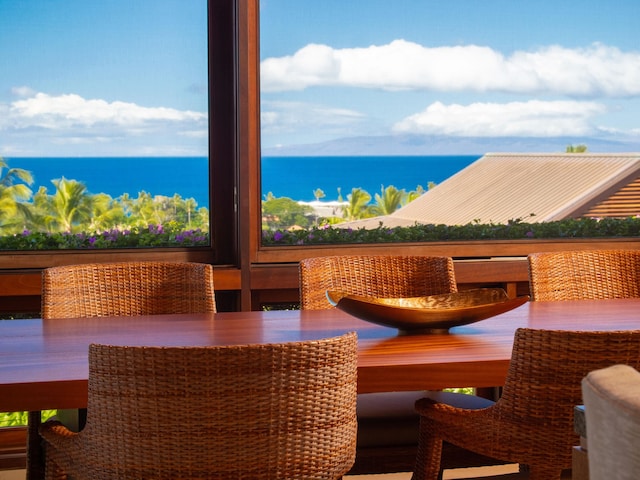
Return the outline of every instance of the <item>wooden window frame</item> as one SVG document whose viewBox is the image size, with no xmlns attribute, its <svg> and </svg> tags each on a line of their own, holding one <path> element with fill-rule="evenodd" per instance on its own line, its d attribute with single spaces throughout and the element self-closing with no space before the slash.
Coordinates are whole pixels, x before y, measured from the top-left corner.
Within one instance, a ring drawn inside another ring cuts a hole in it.
<svg viewBox="0 0 640 480">
<path fill-rule="evenodd" d="M 537 251 L 596 248 L 639 248 L 639 239 L 632 238 L 610 239 L 572 239 L 495 241 L 472 241 L 354 245 L 302 246 L 261 246 L 261 239 L 260 143 L 259 122 L 259 64 L 259 0 L 239 0 L 241 15 L 240 44 L 246 44 L 241 53 L 240 77 L 244 82 L 240 96 L 248 103 L 240 112 L 249 120 L 242 125 L 240 134 L 246 147 L 241 156 L 241 162 L 247 162 L 244 171 L 249 171 L 250 179 L 244 179 L 247 183 L 249 204 L 247 214 L 249 225 L 242 223 L 246 235 L 250 240 L 251 264 L 264 264 L 296 262 L 305 257 L 328 255 L 338 253 L 385 253 L 391 250 L 411 254 L 445 255 L 460 258 L 522 257 Z"/>
<path fill-rule="evenodd" d="M 36 251 L 0 251 L 0 270 L 13 269 L 40 269 L 52 266 L 84 262 L 103 262 L 137 260 L 191 261 L 233 266 L 237 265 L 237 249 L 235 244 L 237 237 L 234 190 L 237 174 L 236 96 L 235 17 L 234 0 L 208 0 L 209 26 L 208 30 L 209 102 L 209 202 L 211 206 L 210 232 L 213 245 L 209 247 L 74 250 Z"/>
</svg>

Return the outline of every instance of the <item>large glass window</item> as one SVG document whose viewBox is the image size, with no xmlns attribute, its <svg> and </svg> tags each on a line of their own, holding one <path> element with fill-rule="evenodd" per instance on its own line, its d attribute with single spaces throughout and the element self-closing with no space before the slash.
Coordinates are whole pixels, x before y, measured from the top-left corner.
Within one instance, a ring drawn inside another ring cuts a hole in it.
<svg viewBox="0 0 640 480">
<path fill-rule="evenodd" d="M 3 26 L 0 32 L 0 54 L 4 66 L 0 81 L 0 250 L 209 245 L 209 113 L 207 0 L 117 0 L 105 2 L 31 0 L 0 3 Z"/>
<path fill-rule="evenodd" d="M 513 2 L 494 0 L 484 2 L 405 0 L 328 1 L 260 0 L 261 185 L 263 244 L 272 245 L 339 241 L 333 227 L 347 226 L 347 237 L 362 227 L 376 233 L 355 238 L 356 242 L 375 242 L 389 232 L 378 227 L 394 212 L 421 198 L 436 198 L 436 187 L 489 153 L 516 153 L 535 166 L 529 155 L 543 153 L 568 167 L 546 180 L 547 186 L 564 174 L 569 184 L 592 174 L 603 184 L 611 180 L 610 190 L 594 192 L 589 202 L 569 210 L 567 201 L 552 208 L 568 210 L 566 216 L 557 215 L 547 230 L 522 228 L 517 234 L 527 238 L 537 235 L 566 235 L 567 229 L 555 221 L 581 219 L 584 235 L 636 235 L 638 223 L 625 208 L 621 230 L 599 221 L 602 204 L 640 177 L 638 168 L 614 186 L 611 154 L 624 158 L 619 162 L 631 165 L 638 159 L 628 154 L 640 151 L 640 53 L 635 19 L 640 16 L 640 4 L 631 0 L 620 1 L 613 9 L 601 2 L 567 1 Z M 515 224 L 538 222 L 543 209 L 532 199 L 523 207 L 504 195 L 506 189 L 523 198 L 528 192 L 529 184 L 496 183 L 498 172 L 485 169 L 445 192 L 452 201 L 440 212 L 470 207 L 470 200 L 455 204 L 458 193 L 487 181 L 475 199 L 494 189 L 462 222 L 456 216 L 448 226 L 468 229 L 454 234 L 445 228 L 442 239 L 488 238 L 486 224 L 499 223 L 513 235 Z M 575 169 L 569 155 L 581 155 L 602 170 Z M 517 207 L 497 219 L 494 207 L 498 204 Z M 537 162 L 542 166 L 528 177 L 551 171 L 548 163 Z M 400 222 L 388 222 L 391 227 L 411 224 L 413 216 Z M 585 185 L 574 193 L 578 200 L 592 185 Z M 404 238 L 416 242 L 423 233 L 409 233 Z M 504 164 L 513 172 L 515 163 L 507 157 Z M 480 176 L 491 172 L 493 183 Z M 323 237 L 322 228 L 334 232 Z"/>
</svg>

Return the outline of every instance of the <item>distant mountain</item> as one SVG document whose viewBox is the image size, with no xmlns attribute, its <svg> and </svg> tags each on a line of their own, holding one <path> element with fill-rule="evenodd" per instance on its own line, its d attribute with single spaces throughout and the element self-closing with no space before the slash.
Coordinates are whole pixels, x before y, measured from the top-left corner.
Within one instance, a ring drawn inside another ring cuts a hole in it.
<svg viewBox="0 0 640 480">
<path fill-rule="evenodd" d="M 589 153 L 603 153 L 640 152 L 640 139 L 611 140 L 591 138 L 551 137 L 550 138 L 518 137 L 461 137 L 439 136 L 399 135 L 395 136 L 367 136 L 343 138 L 315 144 L 292 145 L 275 148 L 263 148 L 262 156 L 335 156 L 408 155 L 479 155 L 491 152 L 514 152 L 556 153 L 564 152 L 567 146 L 583 144 L 587 145 Z"/>
</svg>

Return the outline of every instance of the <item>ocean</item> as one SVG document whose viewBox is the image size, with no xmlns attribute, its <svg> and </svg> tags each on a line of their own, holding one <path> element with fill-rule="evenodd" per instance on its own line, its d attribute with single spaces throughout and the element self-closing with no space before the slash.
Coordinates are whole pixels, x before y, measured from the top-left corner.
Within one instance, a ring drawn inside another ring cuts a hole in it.
<svg viewBox="0 0 640 480">
<path fill-rule="evenodd" d="M 460 156 L 413 156 L 309 157 L 262 157 L 262 189 L 263 199 L 269 191 L 276 197 L 287 197 L 300 201 L 315 201 L 314 190 L 321 189 L 325 194 L 324 201 L 337 200 L 339 187 L 344 198 L 350 193 L 352 188 L 362 188 L 372 196 L 380 191 L 382 185 L 410 191 L 420 185 L 426 188 L 429 182 L 440 183 L 477 159 L 482 155 Z M 4 157 L 10 168 L 21 168 L 31 172 L 34 177 L 33 192 L 43 185 L 51 195 L 56 190 L 50 180 L 63 177 L 83 182 L 90 193 L 106 193 L 115 198 L 125 193 L 135 197 L 142 191 L 155 195 L 173 196 L 176 192 L 183 198 L 194 198 L 200 206 L 208 207 L 208 162 L 206 157 L 69 157 L 61 158 Z"/>
<path fill-rule="evenodd" d="M 270 191 L 276 197 L 287 197 L 300 201 L 310 201 L 315 200 L 313 192 L 319 188 L 327 195 L 321 200 L 326 201 L 337 200 L 339 187 L 344 200 L 353 188 L 361 188 L 373 196 L 381 191 L 381 186 L 386 187 L 392 185 L 400 190 L 413 191 L 419 184 L 426 189 L 429 182 L 440 183 L 481 157 L 483 155 L 467 155 L 463 156 L 373 156 L 289 157 L 262 157 L 262 190 L 263 198 Z"/>
<path fill-rule="evenodd" d="M 34 177 L 34 183 L 31 187 L 35 194 L 40 186 L 46 187 L 50 195 L 56 190 L 51 180 L 63 177 L 83 182 L 90 194 L 106 193 L 115 198 L 125 193 L 135 198 L 139 192 L 144 191 L 152 195 L 172 196 L 177 192 L 183 199 L 194 198 L 200 206 L 208 207 L 209 200 L 208 189 L 208 157 L 49 157 L 45 158 L 21 157 L 4 157 L 10 168 L 21 168 L 31 172 Z"/>
</svg>

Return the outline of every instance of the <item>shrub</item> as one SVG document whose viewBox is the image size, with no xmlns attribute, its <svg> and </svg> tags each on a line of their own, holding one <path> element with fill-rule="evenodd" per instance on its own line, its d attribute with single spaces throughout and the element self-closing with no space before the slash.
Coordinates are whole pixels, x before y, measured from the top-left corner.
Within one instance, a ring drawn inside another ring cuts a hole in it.
<svg viewBox="0 0 640 480">
<path fill-rule="evenodd" d="M 69 249 L 97 249 L 120 248 L 167 247 L 192 246 L 208 246 L 210 242 L 209 234 L 198 229 L 194 230 L 184 230 L 174 226 L 150 225 L 145 228 L 133 228 L 129 230 L 122 230 L 114 229 L 102 232 L 64 233 L 54 233 L 32 232 L 26 230 L 20 234 L 4 236 L 0 237 L 0 250 L 46 250 Z"/>
<path fill-rule="evenodd" d="M 521 240 L 575 238 L 602 238 L 635 237 L 640 236 L 640 216 L 624 218 L 605 218 L 601 219 L 589 218 L 568 219 L 550 222 L 530 223 L 518 219 L 512 220 L 505 224 L 488 224 L 474 223 L 452 226 L 448 225 L 416 224 L 412 226 L 390 228 L 380 224 L 376 229 L 354 229 L 341 227 L 340 224 L 314 227 L 308 229 L 263 231 L 262 237 L 263 245 L 275 246 L 296 245 L 415 242 L 465 241 L 480 240 Z"/>
</svg>

